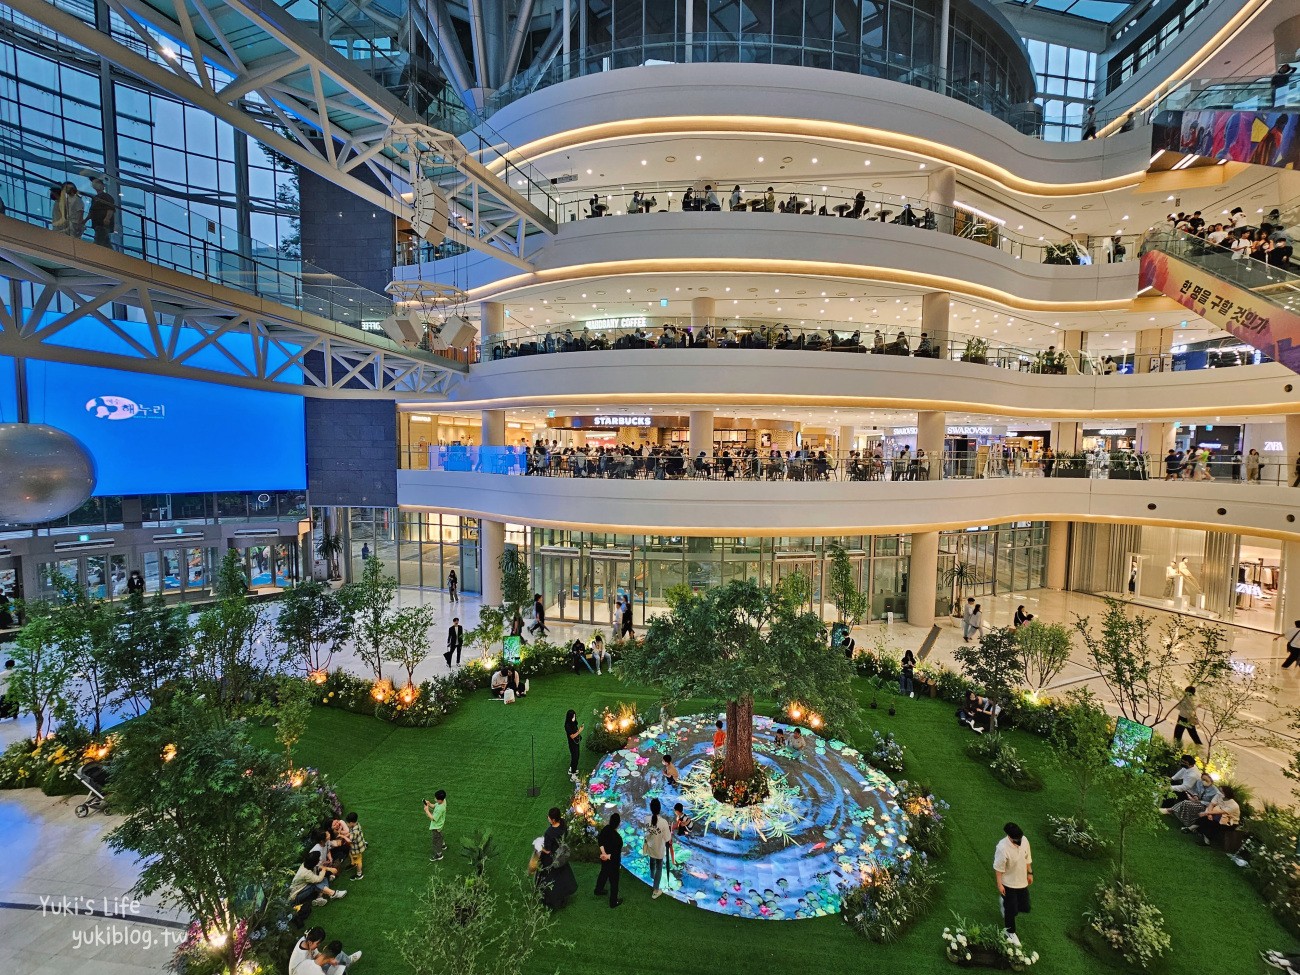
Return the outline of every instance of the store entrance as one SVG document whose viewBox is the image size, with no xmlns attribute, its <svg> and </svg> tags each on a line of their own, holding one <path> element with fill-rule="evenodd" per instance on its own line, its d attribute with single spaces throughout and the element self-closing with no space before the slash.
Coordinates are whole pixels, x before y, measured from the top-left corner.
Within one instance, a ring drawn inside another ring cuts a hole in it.
<svg viewBox="0 0 1300 975">
<path fill-rule="evenodd" d="M 591 552 L 589 581 L 585 589 L 586 619 L 597 624 L 604 624 L 614 628 L 618 622 L 615 618 L 615 605 L 618 595 L 634 600 L 631 552 L 624 550 L 600 550 Z"/>
</svg>

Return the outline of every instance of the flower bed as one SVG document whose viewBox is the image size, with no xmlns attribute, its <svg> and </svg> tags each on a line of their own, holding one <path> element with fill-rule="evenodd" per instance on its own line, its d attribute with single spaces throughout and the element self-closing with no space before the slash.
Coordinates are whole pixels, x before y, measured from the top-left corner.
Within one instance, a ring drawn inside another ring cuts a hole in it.
<svg viewBox="0 0 1300 975">
<path fill-rule="evenodd" d="M 994 777 L 1004 785 L 1018 791 L 1037 791 L 1042 789 L 1043 782 L 1025 763 L 1015 748 L 1008 744 L 1000 733 L 992 732 L 978 738 L 967 747 L 968 756 L 986 766 Z"/>
<path fill-rule="evenodd" d="M 872 732 L 873 741 L 866 754 L 870 764 L 894 775 L 901 774 L 904 770 L 904 746 L 895 739 L 892 733 L 881 734 L 878 730 Z"/>
<path fill-rule="evenodd" d="M 762 804 L 771 794 L 771 785 L 767 771 L 761 766 L 756 766 L 753 774 L 747 779 L 733 782 L 726 779 L 724 772 L 724 761 L 715 757 L 710 766 L 709 781 L 714 799 L 721 804 L 733 806 L 739 809 Z"/>
<path fill-rule="evenodd" d="M 958 917 L 954 926 L 945 928 L 942 935 L 945 946 L 945 955 L 950 962 L 961 967 L 980 967 L 1021 971 L 1034 965 L 1039 961 L 1039 955 L 1011 941 L 1000 925 L 984 925 L 976 924 Z"/>
<path fill-rule="evenodd" d="M 1117 879 L 1104 881 L 1095 890 L 1096 908 L 1085 915 L 1088 922 L 1088 934 L 1101 940 L 1108 949 L 1123 958 L 1124 962 L 1136 969 L 1145 970 L 1170 951 L 1171 939 L 1166 929 L 1162 912 L 1149 901 L 1144 891 L 1136 885 L 1123 883 Z"/>
<path fill-rule="evenodd" d="M 1104 853 L 1108 847 L 1107 843 L 1099 837 L 1094 827 L 1087 820 L 1077 817 L 1061 817 L 1049 815 L 1047 819 L 1049 827 L 1048 840 L 1055 847 L 1077 858 L 1088 860 L 1095 859 Z"/>
<path fill-rule="evenodd" d="M 1269 804 L 1249 823 L 1250 835 L 1243 845 L 1239 855 L 1248 862 L 1247 878 L 1256 888 L 1275 916 L 1294 935 L 1300 938 L 1300 919 L 1294 907 L 1300 900 L 1300 872 L 1296 867 L 1297 838 L 1300 833 L 1300 816 L 1294 811 Z"/>
<path fill-rule="evenodd" d="M 947 813 L 950 807 L 948 803 L 938 798 L 921 784 L 900 780 L 898 800 L 900 806 L 906 814 L 909 822 L 908 841 L 912 848 L 921 853 L 934 857 L 943 855 L 947 850 Z"/>
<path fill-rule="evenodd" d="M 86 787 L 74 777 L 75 771 L 85 764 L 106 760 L 113 746 L 112 735 L 96 740 L 77 727 L 68 727 L 38 743 L 29 738 L 14 742 L 0 754 L 0 789 L 39 788 L 48 796 L 72 795 L 86 792 Z"/>
<path fill-rule="evenodd" d="M 639 713 L 634 703 L 620 703 L 592 711 L 593 719 L 587 732 L 585 744 L 588 749 L 602 755 L 617 751 L 627 746 L 628 740 L 640 734 L 646 728 L 646 721 Z"/>
<path fill-rule="evenodd" d="M 861 883 L 844 896 L 842 907 L 844 920 L 856 931 L 875 943 L 894 943 L 916 922 L 927 914 L 941 887 L 943 874 L 923 855 L 863 871 Z"/>
</svg>

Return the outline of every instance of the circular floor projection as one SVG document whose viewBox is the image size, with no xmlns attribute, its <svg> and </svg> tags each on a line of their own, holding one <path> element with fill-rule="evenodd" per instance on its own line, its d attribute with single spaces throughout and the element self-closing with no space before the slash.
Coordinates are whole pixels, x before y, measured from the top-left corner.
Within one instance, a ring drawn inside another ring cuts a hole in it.
<svg viewBox="0 0 1300 975">
<path fill-rule="evenodd" d="M 593 805 L 604 816 L 620 811 L 625 844 L 623 866 L 638 879 L 650 883 L 649 863 L 642 846 L 649 801 L 657 796 L 669 817 L 679 800 L 696 823 L 693 836 L 676 844 L 676 866 L 666 870 L 665 894 L 716 913 L 781 921 L 838 913 L 843 891 L 857 884 L 864 870 L 909 857 L 907 818 L 895 800 L 898 789 L 888 777 L 865 763 L 860 752 L 838 740 L 826 740 L 803 730 L 807 743 L 802 752 L 775 744 L 777 729 L 792 730 L 765 717 L 754 718 L 754 758 L 769 771 L 773 791 L 761 808 L 739 816 L 712 798 L 708 785 L 715 721 L 721 716 L 698 714 L 650 727 L 622 750 L 602 758 L 588 783 Z M 663 753 L 672 754 L 683 778 L 679 788 L 664 783 L 661 771 Z"/>
</svg>

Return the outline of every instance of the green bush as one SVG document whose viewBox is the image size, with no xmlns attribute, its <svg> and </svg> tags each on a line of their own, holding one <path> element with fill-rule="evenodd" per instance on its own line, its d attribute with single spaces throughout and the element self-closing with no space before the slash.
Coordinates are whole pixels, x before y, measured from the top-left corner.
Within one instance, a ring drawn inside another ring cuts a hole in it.
<svg viewBox="0 0 1300 975">
<path fill-rule="evenodd" d="M 907 816 L 909 824 L 908 837 L 909 845 L 919 853 L 932 858 L 942 856 L 948 849 L 947 822 L 948 803 L 934 796 L 932 792 L 920 784 L 904 780 L 898 782 L 899 790 L 897 801 Z"/>
<path fill-rule="evenodd" d="M 1249 834 L 1239 855 L 1248 861 L 1247 878 L 1257 890 L 1276 918 L 1296 937 L 1300 937 L 1300 919 L 1293 905 L 1300 904 L 1300 873 L 1296 869 L 1296 851 L 1300 828 L 1300 813 L 1267 803 L 1249 823 Z"/>
<path fill-rule="evenodd" d="M 967 747 L 968 756 L 986 766 L 994 777 L 1004 785 L 1018 791 L 1039 791 L 1043 786 L 1042 779 L 1028 767 L 1015 748 L 1006 741 L 1003 735 L 996 732 L 990 732 L 978 738 Z"/>
<path fill-rule="evenodd" d="M 916 922 L 928 913 L 941 889 L 943 874 L 923 855 L 873 870 L 859 885 L 845 895 L 842 906 L 842 917 L 854 930 L 876 943 L 894 943 Z"/>
<path fill-rule="evenodd" d="M 1053 846 L 1077 858 L 1088 860 L 1097 858 L 1107 849 L 1107 843 L 1101 839 L 1093 825 L 1081 817 L 1061 817 L 1049 815 L 1047 837 Z"/>
<path fill-rule="evenodd" d="M 635 704 L 629 703 L 620 703 L 597 710 L 593 709 L 585 741 L 587 749 L 603 756 L 624 749 L 629 738 L 640 734 L 647 726 L 647 722 L 640 714 Z"/>
<path fill-rule="evenodd" d="M 1094 894 L 1096 908 L 1086 914 L 1090 929 L 1129 964 L 1145 970 L 1170 951 L 1171 939 L 1166 929 L 1162 912 L 1151 903 L 1140 887 L 1114 879 L 1101 882 Z"/>
</svg>

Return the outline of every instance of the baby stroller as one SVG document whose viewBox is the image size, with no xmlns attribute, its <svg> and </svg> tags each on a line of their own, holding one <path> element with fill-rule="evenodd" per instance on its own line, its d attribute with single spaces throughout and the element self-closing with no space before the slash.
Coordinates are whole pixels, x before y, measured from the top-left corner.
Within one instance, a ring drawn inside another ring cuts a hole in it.
<svg viewBox="0 0 1300 975">
<path fill-rule="evenodd" d="M 109 812 L 104 790 L 107 784 L 108 774 L 103 765 L 92 763 L 83 766 L 74 772 L 75 778 L 87 787 L 89 794 L 84 801 L 74 808 L 75 815 L 79 818 L 85 818 L 93 811 Z"/>
</svg>

